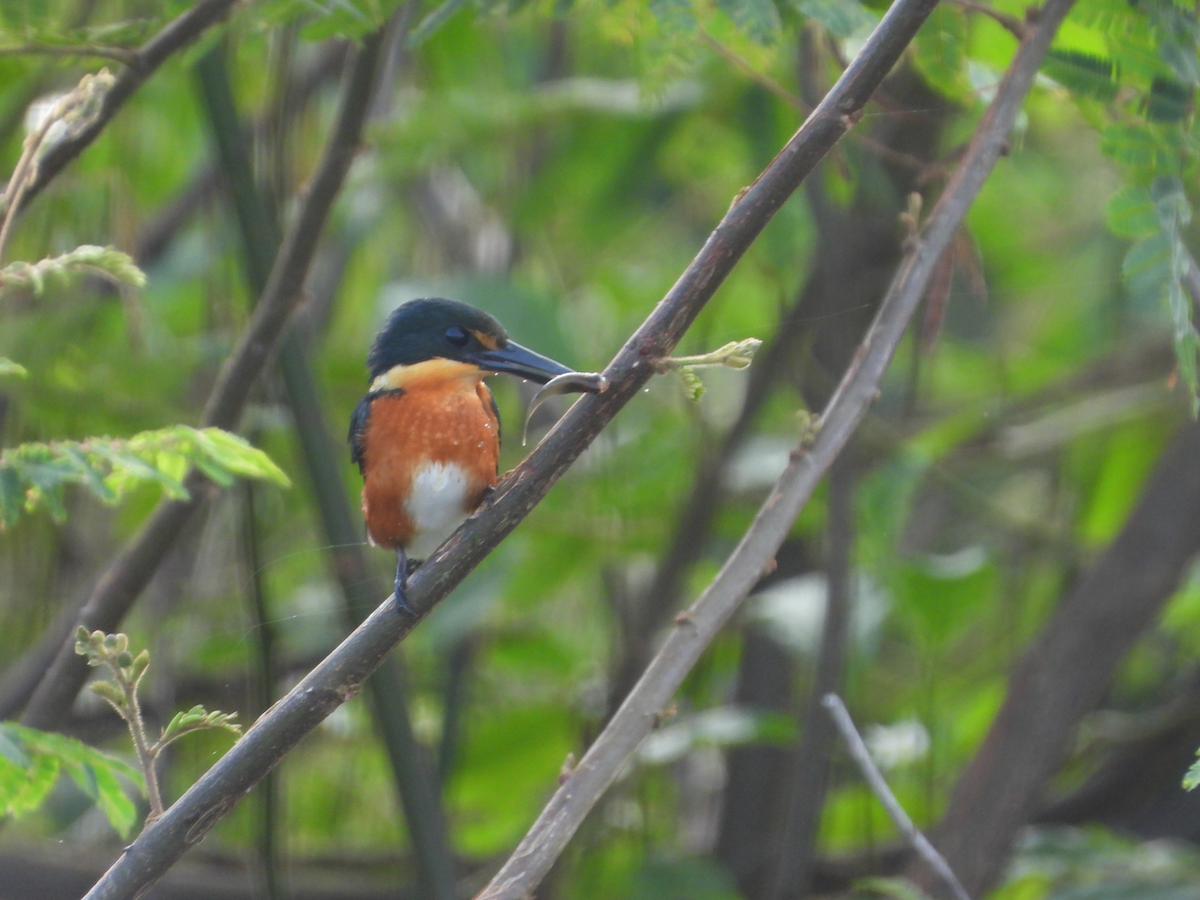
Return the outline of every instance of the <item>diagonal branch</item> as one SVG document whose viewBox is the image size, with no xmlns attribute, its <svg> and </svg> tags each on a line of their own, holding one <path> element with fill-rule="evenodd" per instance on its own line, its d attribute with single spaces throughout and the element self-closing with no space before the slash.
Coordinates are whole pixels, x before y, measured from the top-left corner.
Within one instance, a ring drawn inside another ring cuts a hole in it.
<svg viewBox="0 0 1200 900">
<path fill-rule="evenodd" d="M 204 31 L 224 18 L 234 6 L 235 0 L 200 0 L 169 23 L 139 49 L 131 52 L 126 68 L 121 71 L 105 96 L 99 113 L 84 129 L 51 147 L 41 159 L 37 177 L 27 188 L 22 198 L 22 210 L 70 162 L 91 144 L 129 98 L 168 58 L 197 39 Z"/>
<path fill-rule="evenodd" d="M 1014 122 L 1056 28 L 1070 7 L 1073 0 L 1049 0 L 1014 60 L 976 132 L 964 158 L 900 268 L 872 326 L 821 419 L 821 429 L 809 448 L 803 438 L 759 513 L 719 573 L 690 609 L 676 618 L 676 625 L 629 696 L 565 783 L 560 786 L 518 848 L 476 900 L 515 900 L 533 891 L 590 810 L 612 783 L 669 703 L 687 673 L 770 564 L 799 513 L 876 398 L 884 373 L 924 293 L 937 263 L 1008 141 Z"/>
<path fill-rule="evenodd" d="M 604 394 L 586 397 L 575 405 L 526 461 L 506 476 L 489 508 L 462 528 L 414 574 L 409 583 L 408 603 L 423 616 L 511 531 L 653 373 L 655 362 L 668 354 L 765 225 L 827 151 L 843 136 L 936 4 L 936 0 L 897 0 L 841 79 L 758 179 L 740 194 L 695 259 L 657 308 L 625 345 L 606 372 L 613 387 Z M 289 694 L 280 700 L 234 747 L 138 838 L 87 895 L 92 900 L 134 897 L 156 881 L 188 848 L 200 840 L 283 756 L 337 707 L 357 693 L 368 676 L 417 623 L 412 618 L 399 616 L 391 603 L 381 605 Z"/>
<path fill-rule="evenodd" d="M 844 741 L 851 757 L 858 766 L 869 786 L 900 832 L 911 845 L 916 853 L 936 872 L 955 900 L 972 900 L 946 861 L 936 850 L 925 835 L 920 831 L 896 798 L 874 760 L 865 742 L 859 733 L 844 703 L 838 694 L 830 692 L 824 695 L 820 702 L 825 707 Z"/>
<path fill-rule="evenodd" d="M 253 383 L 264 368 L 299 297 L 321 230 L 358 147 L 370 102 L 379 55 L 380 32 L 364 41 L 349 73 L 338 118 L 296 218 L 285 237 L 265 289 L 237 348 L 223 367 L 203 415 L 204 425 L 236 429 Z M 209 481 L 193 471 L 185 482 L 190 500 L 161 502 L 139 535 L 130 543 L 102 577 L 75 623 L 70 626 L 53 664 L 31 699 L 21 721 L 34 727 L 51 728 L 66 714 L 87 677 L 87 664 L 74 654 L 72 632 L 78 623 L 92 630 L 113 631 L 151 577 L 161 559 L 192 514 L 214 488 Z"/>
<path fill-rule="evenodd" d="M 128 66 L 136 65 L 138 61 L 138 52 L 131 49 L 117 46 L 107 46 L 91 44 L 67 44 L 63 45 L 28 43 L 23 45 L 0 46 L 0 56 L 39 55 L 47 56 L 109 59 Z"/>
<path fill-rule="evenodd" d="M 1200 547 L 1200 424 L 1187 421 L 1165 449 L 1117 537 L 1062 600 L 1040 634 L 1013 669 L 1005 699 L 981 745 L 955 784 L 944 814 L 934 832 L 934 841 L 971 892 L 978 895 L 996 885 L 1021 828 L 1038 812 L 1053 774 L 1068 756 L 1082 719 L 1102 702 L 1122 662 L 1178 588 Z"/>
</svg>

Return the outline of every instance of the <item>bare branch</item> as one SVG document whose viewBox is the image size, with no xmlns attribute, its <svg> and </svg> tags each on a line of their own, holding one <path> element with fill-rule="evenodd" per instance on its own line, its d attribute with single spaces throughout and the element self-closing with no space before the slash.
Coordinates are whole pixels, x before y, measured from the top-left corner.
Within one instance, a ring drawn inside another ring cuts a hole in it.
<svg viewBox="0 0 1200 900">
<path fill-rule="evenodd" d="M 831 693 L 822 697 L 822 704 L 828 711 L 843 739 L 852 758 L 858 766 L 868 784 L 902 834 L 908 839 L 917 853 L 932 867 L 948 886 L 958 900 L 970 900 L 970 897 L 946 861 L 916 826 L 895 797 L 871 756 L 865 743 L 859 734 L 848 711 L 838 694 Z"/>
<path fill-rule="evenodd" d="M 0 46 L 0 56 L 33 55 L 71 57 L 87 57 L 109 59 L 127 66 L 136 65 L 139 59 L 137 51 L 122 47 L 87 44 L 72 45 L 38 44 L 25 44 L 13 46 Z"/>
<path fill-rule="evenodd" d="M 700 35 L 704 42 L 720 56 L 756 83 L 802 114 L 808 114 L 812 109 L 802 98 L 765 73 L 761 72 L 742 56 L 706 31 L 701 30 Z"/>
</svg>

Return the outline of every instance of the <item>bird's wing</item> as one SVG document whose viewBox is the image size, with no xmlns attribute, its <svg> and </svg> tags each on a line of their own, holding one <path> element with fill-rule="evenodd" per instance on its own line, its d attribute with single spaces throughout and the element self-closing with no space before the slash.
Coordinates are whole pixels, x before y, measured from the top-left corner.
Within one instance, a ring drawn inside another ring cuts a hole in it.
<svg viewBox="0 0 1200 900">
<path fill-rule="evenodd" d="M 348 438 L 350 446 L 350 453 L 352 461 L 359 466 L 360 472 L 365 475 L 365 464 L 364 459 L 366 435 L 372 403 L 384 391 L 375 391 L 367 394 L 359 401 L 351 415 Z"/>
<path fill-rule="evenodd" d="M 495 423 L 497 442 L 497 447 L 502 441 L 502 429 L 498 406 L 492 393 L 484 384 L 484 389 L 487 393 L 487 398 Z"/>
</svg>

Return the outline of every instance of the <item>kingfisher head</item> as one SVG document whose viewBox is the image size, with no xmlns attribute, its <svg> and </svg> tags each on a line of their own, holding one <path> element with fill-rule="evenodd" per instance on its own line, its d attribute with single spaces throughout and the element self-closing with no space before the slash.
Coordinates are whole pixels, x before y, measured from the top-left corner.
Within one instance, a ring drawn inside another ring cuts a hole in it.
<svg viewBox="0 0 1200 900">
<path fill-rule="evenodd" d="M 394 310 L 377 336 L 368 357 L 371 379 L 376 380 L 399 367 L 413 366 L 432 360 L 443 359 L 474 366 L 484 373 L 506 373 L 543 384 L 557 376 L 573 372 L 570 368 L 512 341 L 501 324 L 491 315 L 464 302 L 440 298 L 410 300 Z"/>
</svg>

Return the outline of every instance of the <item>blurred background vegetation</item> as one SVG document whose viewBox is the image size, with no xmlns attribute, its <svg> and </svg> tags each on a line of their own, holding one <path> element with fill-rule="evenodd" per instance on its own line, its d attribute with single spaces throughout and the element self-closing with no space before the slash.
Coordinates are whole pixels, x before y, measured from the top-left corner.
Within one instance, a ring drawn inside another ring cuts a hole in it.
<svg viewBox="0 0 1200 900">
<path fill-rule="evenodd" d="M 1189 418 L 1187 344 L 1174 251 L 1186 244 L 1197 144 L 1190 117 L 1199 74 L 1194 11 L 1167 1 L 1080 0 L 1002 160 L 980 198 L 850 455 L 853 613 L 838 683 L 907 810 L 932 828 L 1005 697 L 1006 678 L 1063 596 L 1117 536 L 1165 446 Z M 885 9 L 852 0 L 460 2 L 411 4 L 392 33 L 384 88 L 313 268 L 288 350 L 310 360 L 320 408 L 336 440 L 365 385 L 364 354 L 388 310 L 414 296 L 454 296 L 492 311 L 518 341 L 583 370 L 599 370 L 669 288 L 737 194 L 773 158 Z M 748 372 L 712 371 L 698 403 L 672 377 L 654 380 L 521 526 L 403 645 L 407 714 L 441 796 L 459 896 L 480 885 L 530 825 L 569 754 L 580 755 L 655 647 L 655 634 L 713 576 L 797 442 L 800 408 L 819 410 L 855 348 L 900 256 L 912 191 L 932 202 L 1015 49 L 1024 3 L 943 4 L 860 124 L 777 216 L 693 327 L 679 352 L 695 354 L 750 335 L 768 342 Z M 153 74 L 93 144 L 19 217 L 2 261 L 34 261 L 92 243 L 129 251 L 148 276 L 141 290 L 93 281 L 0 293 L 0 353 L 29 371 L 0 381 L 0 438 L 5 446 L 196 424 L 219 367 L 244 327 L 255 297 L 215 130 L 227 129 L 200 83 L 206 64 L 229 84 L 244 130 L 237 132 L 268 215 L 287 223 L 331 124 L 347 47 L 394 11 L 386 0 L 248 2 Z M 902 856 L 890 822 L 836 747 L 826 789 L 798 799 L 789 774 L 807 729 L 828 576 L 826 494 L 806 508 L 773 573 L 688 678 L 677 708 L 581 831 L 539 896 L 571 898 L 763 898 L 848 890 L 856 878 L 897 872 Z M 230 487 L 195 517 L 122 627 L 154 660 L 143 701 L 157 724 L 199 701 L 252 720 L 346 634 L 342 595 L 281 380 L 272 373 L 257 389 L 242 431 L 286 471 L 293 486 Z M 1200 740 L 1200 578 L 1185 571 L 1161 616 L 1133 647 L 1055 778 L 995 896 L 1200 898 L 1200 809 L 1178 786 Z M 371 706 L 359 699 L 341 708 L 187 859 L 160 896 L 376 897 L 417 890 L 419 864 Z M 0 534 L 0 696 L 11 698 L 19 662 L 63 611 L 79 603 L 161 496 L 146 486 L 111 508 L 81 490 L 68 494 L 65 521 L 36 510 Z M 36 105 L 148 39 L 188 4 L 111 0 L 27 0 L 0 4 L 0 172 L 15 166 Z M 122 845 L 102 814 L 66 781 L 39 812 L 0 832 L 3 896 L 79 896 Z M 820 824 L 802 880 L 777 891 L 782 825 L 806 801 Z M 217 732 L 174 745 L 164 762 L 168 803 L 216 759 L 231 739 Z M 63 729 L 123 755 L 129 746 L 119 721 L 96 697 L 82 696 Z M 527 385 L 493 379 L 505 427 L 504 469 L 518 461 Z M 360 478 L 345 454 L 339 472 L 346 501 L 355 505 Z M 379 584 L 387 585 L 391 555 L 369 551 Z"/>
</svg>

